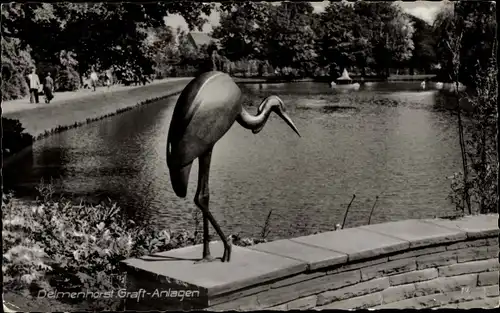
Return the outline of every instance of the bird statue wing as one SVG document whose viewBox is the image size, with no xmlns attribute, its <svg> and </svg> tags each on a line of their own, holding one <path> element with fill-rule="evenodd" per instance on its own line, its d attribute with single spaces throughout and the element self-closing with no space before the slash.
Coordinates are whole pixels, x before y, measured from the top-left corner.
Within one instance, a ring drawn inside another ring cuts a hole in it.
<svg viewBox="0 0 500 313">
<path fill-rule="evenodd" d="M 181 167 L 191 163 L 195 159 L 214 146 L 217 141 L 227 132 L 241 112 L 241 92 L 239 88 L 228 75 L 220 72 L 208 72 L 199 76 L 189 83 L 180 95 L 173 113 L 168 137 L 167 158 L 169 166 Z"/>
</svg>

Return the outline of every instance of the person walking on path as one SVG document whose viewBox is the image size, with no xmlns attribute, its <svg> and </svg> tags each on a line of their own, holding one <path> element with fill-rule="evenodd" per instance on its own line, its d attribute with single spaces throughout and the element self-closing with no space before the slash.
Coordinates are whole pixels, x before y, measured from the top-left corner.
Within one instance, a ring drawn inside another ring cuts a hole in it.
<svg viewBox="0 0 500 313">
<path fill-rule="evenodd" d="M 38 94 L 40 87 L 41 87 L 39 78 L 37 74 L 36 73 L 36 68 L 32 68 L 32 73 L 28 75 L 28 82 L 30 93 L 30 103 L 39 103 L 39 94 Z"/>
<path fill-rule="evenodd" d="M 46 77 L 45 77 L 43 89 L 44 89 L 45 98 L 45 102 L 48 103 L 53 99 L 54 95 L 53 96 L 54 87 L 54 83 L 52 77 L 51 79 L 51 74 L 52 73 L 48 72 Z"/>
<path fill-rule="evenodd" d="M 94 93 L 96 90 L 98 80 L 98 76 L 96 72 L 94 71 L 96 70 L 92 70 L 92 72 L 90 76 L 91 82 L 93 89 Z"/>
</svg>

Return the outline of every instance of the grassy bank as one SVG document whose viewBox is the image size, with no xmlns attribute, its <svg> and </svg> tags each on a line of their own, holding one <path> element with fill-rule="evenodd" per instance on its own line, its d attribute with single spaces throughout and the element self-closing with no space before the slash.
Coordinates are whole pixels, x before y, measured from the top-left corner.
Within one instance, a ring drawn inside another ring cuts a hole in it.
<svg viewBox="0 0 500 313">
<path fill-rule="evenodd" d="M 88 96 L 56 101 L 54 103 L 32 106 L 22 110 L 5 110 L 3 116 L 9 118 L 19 120 L 25 128 L 27 133 L 31 135 L 37 140 L 51 134 L 88 123 L 130 110 L 138 106 L 178 94 L 186 86 L 190 79 L 188 79 L 171 81 L 115 91 L 98 93 Z"/>
<path fill-rule="evenodd" d="M 174 96 L 180 93 L 190 80 L 190 78 L 185 78 L 172 81 L 162 82 L 150 85 L 91 95 L 80 96 L 76 92 L 72 99 L 70 95 L 56 103 L 47 105 L 34 105 L 21 110 L 12 107 L 13 103 L 7 103 L 7 113 L 2 114 L 4 118 L 20 121 L 27 135 L 32 136 L 32 140 L 38 140 L 53 134 L 57 133 L 107 118 L 159 100 Z M 8 154 L 4 161 L 4 165 L 8 165 L 10 161 L 23 151 L 18 149 L 12 155 Z M 29 149 L 29 145 L 23 148 Z"/>
</svg>

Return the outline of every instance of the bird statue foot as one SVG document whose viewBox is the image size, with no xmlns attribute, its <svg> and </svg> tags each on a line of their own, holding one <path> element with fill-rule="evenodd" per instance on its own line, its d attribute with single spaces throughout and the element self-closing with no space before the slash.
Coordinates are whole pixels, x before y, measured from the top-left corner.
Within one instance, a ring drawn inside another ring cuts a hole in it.
<svg viewBox="0 0 500 313">
<path fill-rule="evenodd" d="M 208 256 L 204 256 L 201 260 L 196 261 L 195 264 L 203 263 L 207 263 L 212 262 L 216 260 L 217 259 L 210 255 L 206 255 Z"/>
<path fill-rule="evenodd" d="M 225 247 L 224 252 L 222 258 L 222 262 L 229 262 L 230 260 L 232 249 L 231 243 L 230 243 L 226 246 Z"/>
</svg>

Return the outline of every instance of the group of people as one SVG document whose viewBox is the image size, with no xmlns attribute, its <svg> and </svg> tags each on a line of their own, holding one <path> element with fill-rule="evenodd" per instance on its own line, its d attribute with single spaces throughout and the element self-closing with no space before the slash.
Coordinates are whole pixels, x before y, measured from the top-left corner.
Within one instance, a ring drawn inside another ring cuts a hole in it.
<svg viewBox="0 0 500 313">
<path fill-rule="evenodd" d="M 49 103 L 54 97 L 54 82 L 49 71 L 44 79 L 42 86 L 39 77 L 36 72 L 36 68 L 33 67 L 30 74 L 27 77 L 27 82 L 29 87 L 30 97 L 30 103 L 39 103 L 39 92 L 43 91 L 45 98 L 45 103 Z M 97 73 L 93 69 L 90 76 L 91 86 L 95 92 L 98 82 L 99 78 Z M 106 72 L 105 85 L 109 88 L 111 85 L 111 73 Z"/>
<path fill-rule="evenodd" d="M 39 93 L 42 89 L 45 96 L 45 103 L 49 103 L 54 97 L 54 82 L 49 71 L 44 79 L 43 87 L 38 76 L 36 73 L 36 69 L 32 67 L 32 72 L 28 76 L 28 82 L 30 93 L 30 103 L 39 103 Z"/>
<path fill-rule="evenodd" d="M 94 69 L 92 69 L 92 71 L 90 75 L 91 86 L 94 92 L 96 89 L 99 78 L 98 74 L 96 73 Z M 108 88 L 109 89 L 111 85 L 111 74 L 110 72 L 106 72 L 105 79 L 105 84 Z"/>
</svg>

